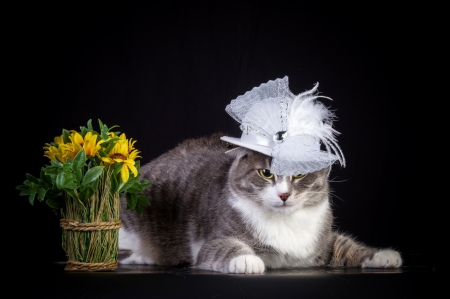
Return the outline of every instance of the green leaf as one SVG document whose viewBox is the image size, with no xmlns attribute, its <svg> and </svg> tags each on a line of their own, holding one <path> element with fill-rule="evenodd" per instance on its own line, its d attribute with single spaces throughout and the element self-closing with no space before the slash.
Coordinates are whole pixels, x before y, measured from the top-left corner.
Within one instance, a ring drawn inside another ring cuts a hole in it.
<svg viewBox="0 0 450 299">
<path fill-rule="evenodd" d="M 136 181 L 134 181 L 134 182 L 127 190 L 128 193 L 140 193 L 144 190 L 140 187 L 142 186 Z"/>
<path fill-rule="evenodd" d="M 88 131 L 89 133 L 89 129 L 83 126 L 80 126 L 80 135 L 84 138 L 86 135 Z"/>
<path fill-rule="evenodd" d="M 38 193 L 38 199 L 41 203 L 45 198 L 45 196 L 47 192 L 46 189 L 42 188 L 39 188 Z"/>
<path fill-rule="evenodd" d="M 81 169 L 85 164 L 86 160 L 86 154 L 84 149 L 81 149 L 74 158 L 72 166 L 72 169 L 75 170 Z"/>
<path fill-rule="evenodd" d="M 26 173 L 27 180 L 33 183 L 38 184 L 40 183 L 40 180 L 32 175 L 28 173 Z"/>
<path fill-rule="evenodd" d="M 63 129 L 62 132 L 62 138 L 64 143 L 70 143 L 71 141 L 69 137 L 71 135 L 69 131 L 65 129 Z"/>
<path fill-rule="evenodd" d="M 50 207 L 54 209 L 60 209 L 64 208 L 64 205 L 61 199 L 59 198 L 50 198 L 46 200 L 46 204 Z"/>
<path fill-rule="evenodd" d="M 126 196 L 127 206 L 127 210 L 132 209 L 130 210 L 134 210 L 136 208 L 137 202 L 137 196 L 135 194 L 127 193 Z"/>
<path fill-rule="evenodd" d="M 134 193 L 141 193 L 146 189 L 152 184 L 151 181 L 145 180 L 146 179 L 140 180 L 135 179 L 137 178 L 132 178 L 134 179 L 130 181 L 134 183 L 130 186 L 128 186 L 127 192 Z"/>
<path fill-rule="evenodd" d="M 85 202 L 92 197 L 95 192 L 95 190 L 89 185 L 85 185 L 78 194 L 79 199 L 84 202 Z"/>
<path fill-rule="evenodd" d="M 47 166 L 44 170 L 44 173 L 47 175 L 58 175 L 63 169 L 61 164 L 60 166 L 58 165 Z"/>
<path fill-rule="evenodd" d="M 144 190 L 148 188 L 152 183 L 152 181 L 145 179 L 141 179 L 140 181 L 139 179 L 139 183 L 140 185 L 142 190 Z"/>
<path fill-rule="evenodd" d="M 100 119 L 98 119 L 98 121 L 100 129 L 100 133 L 101 137 L 103 140 L 107 140 L 108 138 L 108 134 L 109 130 L 107 126 L 102 123 Z"/>
<path fill-rule="evenodd" d="M 62 189 L 76 189 L 80 186 L 77 184 L 76 183 L 76 178 L 73 174 L 65 172 L 60 172 L 56 178 L 56 184 L 57 188 Z"/>
<path fill-rule="evenodd" d="M 144 206 L 150 206 L 150 202 L 148 198 L 142 195 L 137 195 L 137 203 Z"/>
<path fill-rule="evenodd" d="M 65 163 L 60 162 L 62 161 L 55 160 L 51 160 L 53 161 L 50 161 L 51 166 L 57 166 L 58 167 L 62 168 L 64 164 Z M 45 167 L 47 168 L 50 167 L 50 166 Z"/>
<path fill-rule="evenodd" d="M 128 190 L 128 189 L 134 185 L 135 181 L 132 180 L 130 176 L 130 179 L 125 183 L 120 183 L 119 192 L 121 193 Z"/>
<path fill-rule="evenodd" d="M 71 162 L 67 162 L 63 164 L 62 167 L 63 171 L 67 172 L 71 172 L 72 168 L 72 164 Z M 69 161 L 69 159 L 66 160 Z"/>
<path fill-rule="evenodd" d="M 99 188 L 100 180 L 98 179 L 96 180 L 93 181 L 93 182 L 89 184 L 93 189 L 94 187 L 94 190 L 98 190 Z"/>
<path fill-rule="evenodd" d="M 79 188 L 79 185 L 74 182 L 70 182 L 66 184 L 63 187 L 64 190 L 68 189 L 75 190 Z"/>
<path fill-rule="evenodd" d="M 82 184 L 80 185 L 85 185 L 90 183 L 98 179 L 102 172 L 104 168 L 104 166 L 97 166 L 93 167 L 87 171 L 83 178 Z"/>
<path fill-rule="evenodd" d="M 76 194 L 73 190 L 67 189 L 69 190 L 64 190 L 72 199 L 76 200 L 78 198 Z"/>
<path fill-rule="evenodd" d="M 32 183 L 27 180 L 25 182 L 24 180 L 24 185 L 28 187 L 28 188 L 32 188 L 33 185 L 36 185 Z"/>
<path fill-rule="evenodd" d="M 34 205 L 34 201 L 36 193 L 37 192 L 33 190 L 33 191 L 30 192 L 29 197 L 29 202 L 32 206 Z"/>
<path fill-rule="evenodd" d="M 18 185 L 20 186 L 16 186 L 16 189 L 20 191 L 27 191 L 31 188 L 29 186 L 23 185 Z"/>
<path fill-rule="evenodd" d="M 92 119 L 89 119 L 87 123 L 87 125 L 88 129 L 92 131 L 93 129 L 92 123 Z"/>
<path fill-rule="evenodd" d="M 114 147 L 117 140 L 120 140 L 120 138 L 114 138 L 110 139 L 107 143 L 108 145 L 107 147 L 104 151 L 105 156 L 106 155 L 110 154 L 109 153 Z"/>
<path fill-rule="evenodd" d="M 66 173 L 62 172 L 58 174 L 56 180 L 56 184 L 57 188 L 62 189 L 63 184 L 64 185 L 66 178 Z"/>
<path fill-rule="evenodd" d="M 110 177 L 110 181 L 111 185 L 110 188 L 110 192 L 113 194 L 117 192 L 118 192 L 119 188 L 119 183 L 115 175 L 111 175 Z"/>
<path fill-rule="evenodd" d="M 81 181 L 83 177 L 83 169 L 77 169 L 76 171 L 75 169 L 73 175 L 74 173 L 75 179 L 77 184 L 81 184 Z"/>
<path fill-rule="evenodd" d="M 50 176 L 45 174 L 45 168 L 41 168 L 40 174 L 40 178 L 43 183 L 47 185 L 51 185 L 52 183 Z"/>
<path fill-rule="evenodd" d="M 19 195 L 21 196 L 30 195 L 33 190 L 29 189 L 31 190 L 27 190 L 21 191 Z"/>
<path fill-rule="evenodd" d="M 138 215 L 141 216 L 142 216 L 143 212 L 143 208 L 139 205 L 137 205 L 135 209 Z"/>
<path fill-rule="evenodd" d="M 124 162 L 119 162 L 115 163 L 112 165 L 113 169 L 113 173 L 114 175 L 118 175 L 121 170 L 123 163 Z"/>
</svg>

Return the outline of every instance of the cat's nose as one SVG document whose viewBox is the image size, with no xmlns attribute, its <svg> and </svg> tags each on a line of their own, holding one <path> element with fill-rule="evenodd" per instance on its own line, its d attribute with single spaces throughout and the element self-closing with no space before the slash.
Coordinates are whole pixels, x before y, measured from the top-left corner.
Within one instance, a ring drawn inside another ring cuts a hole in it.
<svg viewBox="0 0 450 299">
<path fill-rule="evenodd" d="M 287 200 L 290 195 L 289 193 L 282 193 L 280 194 L 279 195 L 280 199 L 284 202 Z"/>
</svg>

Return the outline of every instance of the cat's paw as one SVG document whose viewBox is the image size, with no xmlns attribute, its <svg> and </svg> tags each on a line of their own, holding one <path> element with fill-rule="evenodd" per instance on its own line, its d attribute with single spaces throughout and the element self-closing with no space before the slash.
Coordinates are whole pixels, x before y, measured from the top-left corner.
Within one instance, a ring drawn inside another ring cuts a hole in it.
<svg viewBox="0 0 450 299">
<path fill-rule="evenodd" d="M 133 252 L 129 252 L 127 256 L 123 257 L 122 256 L 120 260 L 119 258 L 119 264 L 139 264 L 150 265 L 155 264 L 154 260 L 150 259 L 150 258 L 139 255 Z"/>
<path fill-rule="evenodd" d="M 236 257 L 231 260 L 229 266 L 229 272 L 232 273 L 257 274 L 260 274 L 264 272 L 265 268 L 264 261 L 263 263 L 262 259 L 254 255 L 243 255 Z"/>
<path fill-rule="evenodd" d="M 362 268 L 397 268 L 401 266 L 402 264 L 402 259 L 400 255 L 397 251 L 386 249 L 387 250 L 382 250 L 374 254 L 375 255 L 371 258 L 373 259 L 366 259 L 361 265 Z"/>
</svg>

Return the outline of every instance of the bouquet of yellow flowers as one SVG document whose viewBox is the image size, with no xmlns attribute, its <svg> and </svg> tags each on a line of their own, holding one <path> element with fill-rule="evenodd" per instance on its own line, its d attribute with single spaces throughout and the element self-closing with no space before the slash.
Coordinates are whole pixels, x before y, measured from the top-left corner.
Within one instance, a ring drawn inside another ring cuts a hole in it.
<svg viewBox="0 0 450 299">
<path fill-rule="evenodd" d="M 26 180 L 23 184 L 15 187 L 20 191 L 20 195 L 27 196 L 30 204 L 34 205 L 36 197 L 41 202 L 45 200 L 48 206 L 55 209 L 60 209 L 62 218 L 60 222 L 63 229 L 63 247 L 68 258 L 66 270 L 77 270 L 100 271 L 115 269 L 117 265 L 118 230 L 121 226 L 120 215 L 120 196 L 126 192 L 127 209 L 134 209 L 141 216 L 143 212 L 142 206 L 150 204 L 149 199 L 144 196 L 143 192 L 152 182 L 145 179 L 139 179 L 140 173 L 139 151 L 134 147 L 136 140 L 128 139 L 124 133 L 110 131 L 117 126 L 109 128 L 99 120 L 99 133 L 92 128 L 92 120 L 88 120 L 87 127 L 81 126 L 79 131 L 62 129 L 62 135 L 55 137 L 53 142 L 44 144 L 44 156 L 50 159 L 50 163 L 41 169 L 39 178 L 26 172 Z"/>
</svg>

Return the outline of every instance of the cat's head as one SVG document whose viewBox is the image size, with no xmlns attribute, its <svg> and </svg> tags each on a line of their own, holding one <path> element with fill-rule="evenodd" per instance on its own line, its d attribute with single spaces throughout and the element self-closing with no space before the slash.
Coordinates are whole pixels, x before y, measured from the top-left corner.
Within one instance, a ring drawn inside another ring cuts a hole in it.
<svg viewBox="0 0 450 299">
<path fill-rule="evenodd" d="M 270 173 L 271 157 L 245 148 L 238 147 L 227 152 L 227 154 L 232 156 L 234 159 L 228 175 L 229 186 L 235 198 L 243 203 L 268 211 L 284 214 L 289 214 L 301 209 L 316 205 L 324 201 L 328 200 L 329 190 L 328 176 L 330 171 L 331 166 L 315 172 L 290 176 L 282 176 Z"/>
</svg>

